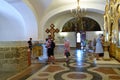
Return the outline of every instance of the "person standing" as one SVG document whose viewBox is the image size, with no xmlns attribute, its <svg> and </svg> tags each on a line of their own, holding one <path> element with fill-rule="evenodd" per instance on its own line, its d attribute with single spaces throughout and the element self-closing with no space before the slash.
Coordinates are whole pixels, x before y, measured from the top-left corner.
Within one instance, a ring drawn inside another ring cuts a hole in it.
<svg viewBox="0 0 120 80">
<path fill-rule="evenodd" d="M 32 44 L 32 38 L 29 38 L 29 40 L 27 42 L 28 43 L 28 47 L 29 49 L 28 49 L 29 55 L 28 55 L 29 56 L 29 59 L 31 59 L 32 58 L 33 60 L 32 47 L 33 47 L 33 44 Z M 30 61 L 30 60 L 29 60 Z M 31 62 L 30 63 L 31 63 Z"/>
<path fill-rule="evenodd" d="M 32 42 L 32 38 L 29 38 L 29 39 L 28 43 L 27 41 L 28 45 L 29 48 L 31 54 L 32 52 L 32 45 L 33 47 Z"/>
<path fill-rule="evenodd" d="M 51 57 L 50 59 L 51 53 L 51 40 L 52 39 L 48 38 L 46 43 L 47 53 L 48 59 L 48 63 L 52 62 L 51 61 Z"/>
<path fill-rule="evenodd" d="M 96 46 L 95 51 L 96 55 L 96 59 L 99 60 L 99 56 L 102 52 L 103 54 L 103 52 L 102 39 L 102 35 L 100 34 L 96 40 Z"/>
<path fill-rule="evenodd" d="M 105 37 L 102 33 L 101 36 L 102 46 L 104 43 Z"/>
<path fill-rule="evenodd" d="M 95 53 L 96 42 L 96 38 L 94 38 L 93 41 L 93 52 Z"/>
<path fill-rule="evenodd" d="M 52 63 L 54 64 L 55 63 L 54 50 L 55 46 L 55 42 L 51 39 L 51 57 L 50 55 Z"/>
<path fill-rule="evenodd" d="M 66 57 L 66 62 L 70 61 L 69 60 L 70 54 L 70 42 L 66 39 L 65 38 L 64 45 L 64 54 Z"/>
<path fill-rule="evenodd" d="M 54 52 L 55 44 L 53 40 L 50 38 L 48 38 L 46 45 L 47 49 L 48 61 L 48 63 L 53 63 L 53 65 L 55 61 Z"/>
</svg>

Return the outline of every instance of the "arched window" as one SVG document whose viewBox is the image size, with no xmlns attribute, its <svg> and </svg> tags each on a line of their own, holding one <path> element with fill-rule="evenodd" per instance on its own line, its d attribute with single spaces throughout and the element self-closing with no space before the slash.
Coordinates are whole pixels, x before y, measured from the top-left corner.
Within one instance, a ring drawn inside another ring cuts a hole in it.
<svg viewBox="0 0 120 80">
<path fill-rule="evenodd" d="M 81 41 L 80 33 L 78 31 L 77 36 L 77 43 L 80 43 Z"/>
</svg>

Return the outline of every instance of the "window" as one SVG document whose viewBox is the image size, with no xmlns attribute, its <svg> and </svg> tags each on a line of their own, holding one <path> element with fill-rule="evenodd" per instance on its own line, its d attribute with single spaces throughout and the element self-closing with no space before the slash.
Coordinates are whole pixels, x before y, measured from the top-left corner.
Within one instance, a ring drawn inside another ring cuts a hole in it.
<svg viewBox="0 0 120 80">
<path fill-rule="evenodd" d="M 77 42 L 80 43 L 81 41 L 80 33 L 77 33 Z"/>
</svg>

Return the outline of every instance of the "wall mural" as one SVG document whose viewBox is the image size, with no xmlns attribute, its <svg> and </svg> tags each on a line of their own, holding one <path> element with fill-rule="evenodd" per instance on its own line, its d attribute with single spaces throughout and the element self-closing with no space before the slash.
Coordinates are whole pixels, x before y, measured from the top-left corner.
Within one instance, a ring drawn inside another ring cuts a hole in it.
<svg viewBox="0 0 120 80">
<path fill-rule="evenodd" d="M 76 32 L 83 31 L 101 31 L 100 26 L 96 21 L 92 19 L 87 17 L 83 17 L 82 21 L 83 23 L 83 28 L 80 23 L 81 22 L 75 22 L 75 18 L 72 19 L 67 22 L 63 25 L 62 32 L 73 32 L 78 31 Z M 75 23 L 76 23 L 76 24 L 75 25 Z"/>
</svg>

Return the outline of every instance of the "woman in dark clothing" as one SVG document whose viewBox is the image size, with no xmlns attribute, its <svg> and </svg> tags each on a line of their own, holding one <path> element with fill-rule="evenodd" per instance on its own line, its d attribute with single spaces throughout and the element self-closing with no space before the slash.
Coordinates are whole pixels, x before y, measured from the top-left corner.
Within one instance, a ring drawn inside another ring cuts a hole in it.
<svg viewBox="0 0 120 80">
<path fill-rule="evenodd" d="M 32 52 L 32 38 L 30 38 L 28 42 L 28 44 L 31 54 Z"/>
<path fill-rule="evenodd" d="M 55 61 L 54 53 L 55 43 L 52 39 L 51 41 L 51 58 L 53 65 Z"/>
<path fill-rule="evenodd" d="M 54 55 L 54 53 L 55 43 L 52 39 L 51 42 L 51 55 L 55 56 Z"/>
<path fill-rule="evenodd" d="M 55 61 L 54 54 L 55 43 L 53 42 L 54 41 L 49 38 L 47 41 L 46 45 L 47 49 L 48 61 L 48 62 L 52 62 L 54 65 L 54 59 Z"/>
</svg>

